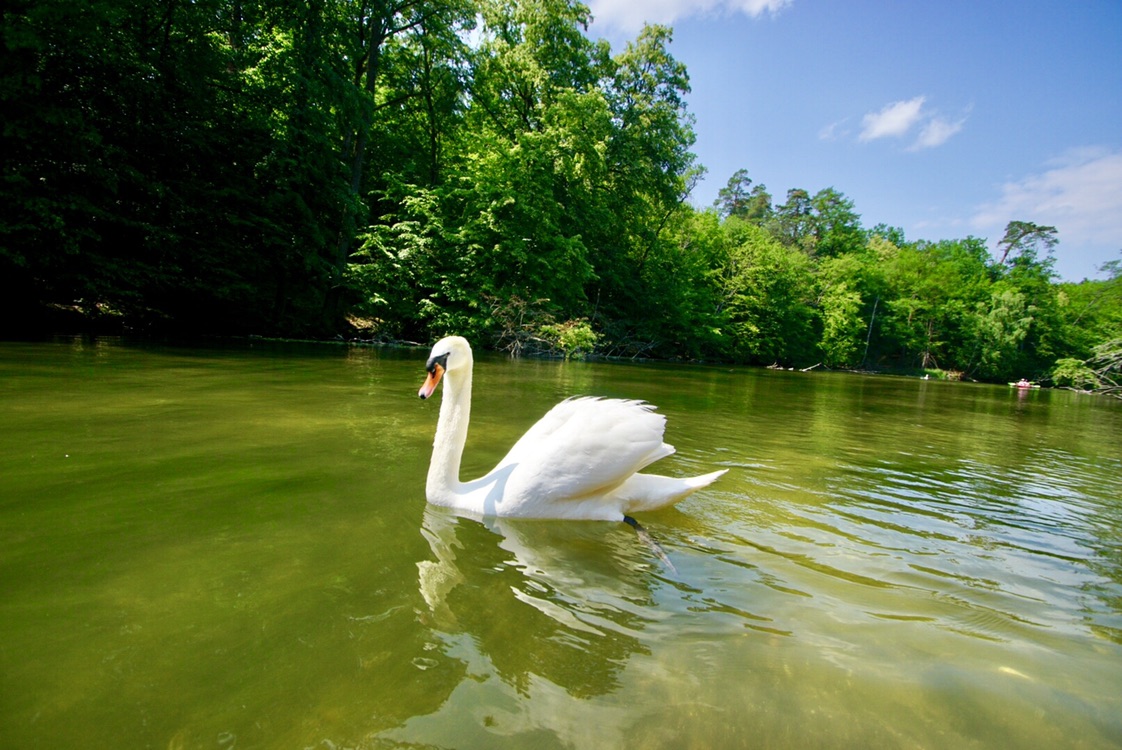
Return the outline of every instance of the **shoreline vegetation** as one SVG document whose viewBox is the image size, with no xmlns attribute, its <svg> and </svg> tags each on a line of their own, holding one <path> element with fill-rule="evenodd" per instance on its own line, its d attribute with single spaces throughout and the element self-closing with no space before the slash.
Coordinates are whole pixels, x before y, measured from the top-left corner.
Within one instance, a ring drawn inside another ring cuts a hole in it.
<svg viewBox="0 0 1122 750">
<path fill-rule="evenodd" d="M 430 342 L 449 332 L 514 356 L 600 357 L 928 375 L 996 383 L 1020 381 L 1122 395 L 1122 260 L 1106 263 L 1099 280 L 1061 281 L 1053 270 L 1064 230 L 1012 215 L 993 257 L 984 238 L 914 240 L 893 226 L 864 227 L 854 203 L 835 187 L 773 194 L 743 169 L 730 176 L 713 207 L 697 208 L 688 199 L 704 168 L 695 158 L 688 70 L 672 56 L 672 29 L 649 25 L 621 50 L 587 36 L 590 9 L 570 0 L 395 0 L 369 8 L 336 0 L 308 4 L 221 0 L 208 3 L 18 1 L 1 19 L 5 49 L 0 70 L 5 167 L 0 196 L 0 335 L 24 337 L 63 332 L 178 338 L 259 336 L 280 339 Z"/>
<path fill-rule="evenodd" d="M 79 338 L 85 341 L 105 339 L 177 346 L 205 346 L 217 343 L 240 343 L 293 344 L 305 346 L 352 347 L 381 348 L 426 351 L 431 347 L 427 342 L 371 338 L 344 338 L 340 335 L 330 339 L 278 337 L 255 335 L 226 336 L 221 335 L 168 339 L 148 336 L 135 336 L 125 331 L 97 332 L 87 327 L 81 331 L 35 332 L 9 338 L 13 340 L 34 341 L 54 341 Z M 619 362 L 716 367 L 742 366 L 781 371 L 808 373 L 814 371 L 833 372 L 854 375 L 896 377 L 938 381 L 984 383 L 965 376 L 963 372 L 934 369 L 882 369 L 878 370 L 824 366 L 822 362 L 803 368 L 789 367 L 774 363 L 767 365 L 748 365 L 717 361 L 675 358 L 671 359 L 604 354 L 593 351 L 566 352 L 555 348 L 551 349 L 540 348 L 506 353 L 508 357 L 561 361 Z M 1031 389 L 1057 388 L 1087 395 L 1109 395 L 1122 398 L 1122 388 L 1107 382 L 1106 387 L 1079 387 L 1068 384 L 1056 383 L 1047 386 L 1033 383 Z M 1012 387 L 1019 383 L 1007 383 Z"/>
</svg>

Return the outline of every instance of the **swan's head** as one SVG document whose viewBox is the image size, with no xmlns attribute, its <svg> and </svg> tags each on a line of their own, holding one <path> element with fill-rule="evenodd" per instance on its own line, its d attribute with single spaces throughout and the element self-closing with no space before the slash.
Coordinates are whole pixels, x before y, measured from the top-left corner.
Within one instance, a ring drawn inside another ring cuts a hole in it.
<svg viewBox="0 0 1122 750">
<path fill-rule="evenodd" d="M 418 394 L 421 399 L 427 399 L 434 393 L 437 386 L 446 372 L 452 372 L 465 368 L 471 369 L 472 363 L 472 356 L 470 346 L 464 338 L 456 336 L 451 336 L 438 341 L 434 346 L 426 365 L 427 377 Z"/>
</svg>

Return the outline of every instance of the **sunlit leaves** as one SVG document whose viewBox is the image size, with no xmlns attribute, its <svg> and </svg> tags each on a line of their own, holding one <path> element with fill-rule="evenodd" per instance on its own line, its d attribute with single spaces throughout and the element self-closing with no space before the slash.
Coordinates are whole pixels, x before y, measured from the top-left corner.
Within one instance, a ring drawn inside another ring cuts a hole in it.
<svg viewBox="0 0 1122 750">
<path fill-rule="evenodd" d="M 723 286 L 726 297 L 726 308 L 736 357 L 759 364 L 783 364 L 804 363 L 814 355 L 814 323 L 816 315 L 812 306 L 814 295 L 811 261 L 805 254 L 776 242 L 766 231 L 746 222 L 740 222 L 731 227 L 729 259 Z"/>
<path fill-rule="evenodd" d="M 1033 322 L 1034 309 L 1027 303 L 1024 295 L 1012 289 L 995 289 L 988 301 L 979 304 L 977 310 L 971 318 L 972 337 L 978 350 L 973 367 L 979 376 L 987 378 L 1002 377 L 1012 377 L 1019 359 L 1018 350 L 1025 339 Z"/>
</svg>

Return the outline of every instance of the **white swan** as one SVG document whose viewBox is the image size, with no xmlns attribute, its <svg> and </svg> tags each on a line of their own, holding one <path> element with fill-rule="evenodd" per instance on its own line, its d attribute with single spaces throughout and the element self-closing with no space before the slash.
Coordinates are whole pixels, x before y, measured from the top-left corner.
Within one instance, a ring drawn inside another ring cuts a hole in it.
<svg viewBox="0 0 1122 750">
<path fill-rule="evenodd" d="M 524 434 L 493 470 L 480 479 L 462 483 L 458 476 L 470 418 L 473 359 L 469 343 L 461 337 L 448 337 L 435 344 L 427 363 L 427 377 L 418 394 L 423 399 L 430 397 L 443 377 L 445 383 L 426 486 L 428 502 L 481 516 L 604 520 L 636 522 L 627 514 L 669 506 L 720 477 L 726 469 L 686 479 L 638 473 L 642 468 L 675 452 L 673 447 L 663 442 L 665 417 L 653 411 L 654 407 L 642 402 L 616 399 L 572 398 L 559 403 Z"/>
</svg>

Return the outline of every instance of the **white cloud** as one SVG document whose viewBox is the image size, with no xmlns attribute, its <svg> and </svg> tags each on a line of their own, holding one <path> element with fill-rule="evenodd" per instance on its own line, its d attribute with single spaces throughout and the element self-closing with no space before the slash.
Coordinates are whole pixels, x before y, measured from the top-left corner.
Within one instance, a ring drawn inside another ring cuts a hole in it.
<svg viewBox="0 0 1122 750">
<path fill-rule="evenodd" d="M 725 15 L 741 13 L 754 18 L 766 13 L 775 14 L 791 4 L 792 0 L 592 0 L 589 4 L 595 21 L 631 33 L 637 32 L 645 23 L 672 24 L 680 19 L 698 15 Z"/>
<path fill-rule="evenodd" d="M 1073 150 L 1051 164 L 1052 168 L 1002 185 L 999 199 L 978 207 L 970 222 L 975 230 L 995 241 L 1002 237 L 1005 225 L 1013 219 L 1057 227 L 1061 245 L 1057 251 L 1059 256 L 1067 249 L 1078 251 L 1085 248 L 1122 249 L 1122 152 L 1095 148 Z"/>
<path fill-rule="evenodd" d="M 917 151 L 940 146 L 963 129 L 967 118 L 965 114 L 960 119 L 952 120 L 926 108 L 927 96 L 921 95 L 911 99 L 892 102 L 878 111 L 864 115 L 858 141 L 867 142 L 883 138 L 903 138 L 911 133 L 916 126 L 920 127 L 918 135 L 908 150 Z M 823 129 L 820 133 L 821 140 L 835 140 L 838 136 L 835 123 Z"/>
<path fill-rule="evenodd" d="M 869 113 L 864 116 L 859 140 L 865 142 L 885 137 L 902 137 L 923 117 L 922 108 L 926 100 L 926 96 L 919 96 L 912 99 L 894 102 L 887 105 L 878 112 Z"/>
<path fill-rule="evenodd" d="M 961 131 L 965 123 L 966 117 L 953 122 L 940 117 L 932 117 L 921 130 L 917 140 L 909 150 L 919 150 L 936 147 L 941 145 L 954 135 Z"/>
</svg>

